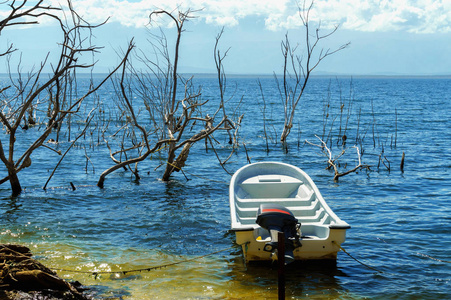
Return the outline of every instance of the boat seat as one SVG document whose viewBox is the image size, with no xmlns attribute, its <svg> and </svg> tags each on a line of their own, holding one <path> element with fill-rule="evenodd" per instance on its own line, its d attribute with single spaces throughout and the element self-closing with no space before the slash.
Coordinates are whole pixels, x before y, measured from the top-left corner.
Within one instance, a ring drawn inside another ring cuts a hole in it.
<svg viewBox="0 0 451 300">
<path fill-rule="evenodd" d="M 242 182 L 240 186 L 247 194 L 249 199 L 250 198 L 258 199 L 263 198 L 287 198 L 291 195 L 295 193 L 297 190 L 303 183 L 302 181 L 296 178 L 290 176 L 280 175 L 259 175 L 257 176 L 251 177 Z"/>
<path fill-rule="evenodd" d="M 296 218 L 301 218 L 304 216 L 310 216 L 315 214 L 315 211 L 320 207 L 319 202 L 316 198 L 314 201 L 304 202 L 292 198 L 281 201 L 275 202 L 274 199 L 266 199 L 269 201 L 261 201 L 245 202 L 243 203 L 239 200 L 235 202 L 236 212 L 239 217 L 252 217 L 256 216 L 257 211 L 261 204 L 275 204 L 281 205 L 287 208 L 292 211 Z"/>
<path fill-rule="evenodd" d="M 318 200 L 312 196 L 310 199 L 291 198 L 277 199 L 271 198 L 249 199 L 243 198 L 245 199 L 236 197 L 236 201 L 235 205 L 244 208 L 254 208 L 258 209 L 261 204 L 269 203 L 273 203 L 277 202 L 279 204 L 283 206 L 299 206 L 304 207 L 311 206 L 313 202 L 315 202 Z"/>
<path fill-rule="evenodd" d="M 286 207 L 290 209 L 301 224 L 310 224 L 315 223 L 328 225 L 330 221 L 330 217 L 328 213 L 322 207 L 315 205 L 318 209 L 311 210 L 307 210 L 303 211 L 298 209 L 294 207 Z M 243 224 L 250 225 L 254 225 L 256 221 L 256 217 L 257 209 L 249 208 L 241 209 L 238 207 L 236 207 L 237 219 Z"/>
</svg>

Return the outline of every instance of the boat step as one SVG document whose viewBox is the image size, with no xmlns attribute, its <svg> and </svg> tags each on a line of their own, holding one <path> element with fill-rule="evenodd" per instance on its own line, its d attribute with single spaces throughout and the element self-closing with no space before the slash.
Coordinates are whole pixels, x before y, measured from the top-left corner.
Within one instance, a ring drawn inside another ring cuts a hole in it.
<svg viewBox="0 0 451 300">
<path fill-rule="evenodd" d="M 299 206 L 298 203 L 293 203 L 275 202 L 285 207 L 291 211 L 296 217 L 310 216 L 314 215 L 316 211 L 320 206 L 318 200 L 312 202 L 309 206 Z M 236 203 L 236 213 L 241 217 L 255 217 L 257 213 L 259 207 L 243 207 L 239 206 L 239 203 Z M 290 205 L 295 205 L 293 206 Z"/>
<path fill-rule="evenodd" d="M 316 210 L 314 215 L 310 216 L 299 216 L 295 214 L 295 216 L 301 224 L 308 223 L 316 223 L 325 224 L 324 222 L 328 221 L 329 216 L 322 207 L 321 209 Z M 237 213 L 237 219 L 240 223 L 244 225 L 255 224 L 256 220 L 256 216 L 252 217 L 240 217 Z"/>
<path fill-rule="evenodd" d="M 239 203 L 240 207 L 258 207 L 262 204 L 269 203 L 277 203 L 284 206 L 311 206 L 312 202 L 316 200 L 313 193 L 309 197 L 303 198 L 296 197 L 290 198 L 270 198 L 252 199 L 240 198 L 236 197 L 236 203 Z"/>
<path fill-rule="evenodd" d="M 313 206 L 317 203 L 320 202 L 316 199 L 307 201 L 301 201 L 296 198 L 295 198 L 287 200 L 281 201 L 280 201 L 273 199 L 267 199 L 267 201 L 251 202 L 243 202 L 238 200 L 234 203 L 237 208 L 244 209 L 252 209 L 257 210 L 260 206 L 262 204 L 276 204 L 281 205 L 285 207 L 298 207 L 302 209 L 308 209 Z"/>
</svg>

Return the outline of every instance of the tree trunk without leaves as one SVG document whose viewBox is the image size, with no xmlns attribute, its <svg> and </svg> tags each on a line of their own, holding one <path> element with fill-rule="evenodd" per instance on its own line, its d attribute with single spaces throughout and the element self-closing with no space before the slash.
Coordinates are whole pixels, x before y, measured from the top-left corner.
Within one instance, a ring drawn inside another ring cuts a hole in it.
<svg viewBox="0 0 451 300">
<path fill-rule="evenodd" d="M 283 83 L 283 87 L 280 86 L 276 76 L 276 81 L 279 87 L 279 92 L 284 108 L 284 126 L 280 137 L 280 141 L 285 144 L 293 126 L 296 111 L 305 90 L 310 77 L 315 68 L 320 64 L 322 60 L 331 55 L 346 48 L 350 43 L 344 44 L 334 50 L 322 48 L 318 51 L 319 44 L 337 31 L 338 26 L 331 31 L 321 35 L 319 26 L 313 30 L 311 28 L 310 14 L 312 10 L 314 2 L 313 0 L 307 6 L 307 0 L 305 0 L 302 7 L 298 9 L 299 16 L 303 24 L 305 31 L 305 57 L 297 54 L 297 46 L 292 48 L 287 34 L 284 41 L 281 44 L 282 53 L 284 58 Z"/>
</svg>

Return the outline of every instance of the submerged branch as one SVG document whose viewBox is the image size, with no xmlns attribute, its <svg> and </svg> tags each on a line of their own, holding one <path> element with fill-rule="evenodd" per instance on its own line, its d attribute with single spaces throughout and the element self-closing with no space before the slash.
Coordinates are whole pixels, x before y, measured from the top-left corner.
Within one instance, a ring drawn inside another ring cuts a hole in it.
<svg viewBox="0 0 451 300">
<path fill-rule="evenodd" d="M 342 150 L 341 153 L 334 157 L 333 158 L 332 152 L 327 145 L 319 136 L 315 135 L 321 143 L 319 144 L 315 144 L 306 140 L 307 144 L 317 147 L 319 147 L 327 158 L 328 168 L 333 168 L 334 172 L 334 181 L 338 181 L 339 178 L 352 173 L 356 172 L 361 169 L 369 169 L 370 166 L 362 163 L 361 156 L 358 146 L 353 146 L 350 148 L 355 148 L 357 153 L 358 163 L 355 167 L 349 170 L 344 172 L 340 172 L 339 167 L 336 161 L 345 154 L 348 148 Z"/>
</svg>

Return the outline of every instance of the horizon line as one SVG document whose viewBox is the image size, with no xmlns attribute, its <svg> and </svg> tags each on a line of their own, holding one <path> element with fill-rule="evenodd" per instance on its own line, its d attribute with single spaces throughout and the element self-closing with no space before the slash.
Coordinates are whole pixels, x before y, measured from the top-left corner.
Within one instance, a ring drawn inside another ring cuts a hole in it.
<svg viewBox="0 0 451 300">
<path fill-rule="evenodd" d="M 337 73 L 317 72 L 320 74 L 311 74 L 310 77 L 318 77 L 322 78 L 337 77 L 344 78 L 342 77 L 359 78 L 451 78 L 451 74 L 395 74 L 385 73 L 375 74 L 349 74 Z M 273 73 L 235 73 L 231 72 L 228 74 L 224 74 L 228 77 L 266 77 L 283 76 L 283 74 Z M 216 77 L 218 76 L 216 72 L 181 72 L 178 74 L 183 75 Z M 104 71 L 100 72 L 78 72 L 79 75 L 95 75 L 108 74 L 108 71 Z M 11 74 L 3 72 L 0 72 L 0 76 L 8 76 Z M 53 74 L 50 72 L 43 72 L 40 74 Z M 13 73 L 10 75 L 16 75 L 19 73 Z"/>
</svg>

